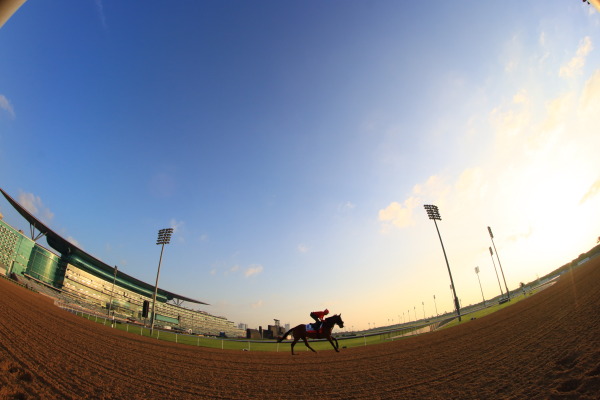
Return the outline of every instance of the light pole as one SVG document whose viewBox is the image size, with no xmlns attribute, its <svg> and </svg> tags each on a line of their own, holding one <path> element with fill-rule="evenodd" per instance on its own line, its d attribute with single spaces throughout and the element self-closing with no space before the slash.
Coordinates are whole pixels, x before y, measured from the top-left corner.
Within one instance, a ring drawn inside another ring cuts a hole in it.
<svg viewBox="0 0 600 400">
<path fill-rule="evenodd" d="M 433 220 L 440 240 L 443 252 L 447 266 L 452 288 L 455 306 L 458 317 L 459 323 L 461 320 L 460 307 L 454 286 L 453 280 L 450 268 L 446 254 L 445 250 L 437 224 L 437 220 L 441 221 L 441 217 L 439 213 L 438 207 L 434 205 L 424 205 L 424 209 L 425 208 L 428 215 L 429 219 Z"/>
<path fill-rule="evenodd" d="M 416 306 L 414 306 L 415 321 L 417 321 L 416 308 Z"/>
<path fill-rule="evenodd" d="M 434 302 L 436 312 L 436 316 L 440 316 L 439 315 L 437 308 L 436 298 L 434 294 L 433 296 Z"/>
<path fill-rule="evenodd" d="M 475 267 L 475 271 L 478 279 L 481 291 L 484 305 L 485 308 L 486 304 L 486 303 L 484 295 L 481 284 L 479 276 L 479 266 Z"/>
<path fill-rule="evenodd" d="M 108 313 L 108 317 L 110 317 L 110 314 L 112 310 L 112 301 L 114 294 L 114 290 L 116 279 L 117 272 L 118 268 L 119 267 L 115 266 L 114 271 L 114 275 L 112 289 L 109 304 Z M 114 315 L 113 317 L 113 322 L 114 320 Z"/>
<path fill-rule="evenodd" d="M 510 302 L 510 293 L 508 289 L 503 271 L 499 257 L 493 238 L 494 238 L 491 228 L 488 225 L 488 230 L 492 243 L 494 247 L 499 264 L 500 269 L 503 277 L 503 281 L 504 281 L 508 299 Z"/>
<path fill-rule="evenodd" d="M 494 268 L 497 278 L 501 292 L 502 297 L 504 297 L 504 295 L 499 278 L 495 264 L 495 262 L 493 256 L 493 251 L 491 247 L 489 247 L 489 250 L 493 264 Z"/>
<path fill-rule="evenodd" d="M 423 307 L 424 317 L 424 321 L 426 318 L 425 312 L 424 301 L 422 303 Z"/>
<path fill-rule="evenodd" d="M 151 320 L 151 328 L 150 335 L 152 337 L 155 320 L 155 309 L 157 293 L 161 262 L 164 249 L 164 245 L 170 243 L 170 239 L 173 232 L 173 228 L 167 228 L 159 230 L 156 244 L 161 246 L 161 253 L 160 255 L 154 292 L 153 295 L 152 309 Z"/>
</svg>

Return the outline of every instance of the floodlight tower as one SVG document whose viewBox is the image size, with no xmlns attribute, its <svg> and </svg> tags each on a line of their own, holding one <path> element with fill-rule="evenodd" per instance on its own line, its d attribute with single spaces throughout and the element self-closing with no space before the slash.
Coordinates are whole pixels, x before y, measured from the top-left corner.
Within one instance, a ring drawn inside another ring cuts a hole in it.
<svg viewBox="0 0 600 400">
<path fill-rule="evenodd" d="M 484 306 L 485 308 L 486 304 L 486 303 L 484 295 L 481 284 L 479 276 L 479 272 L 480 270 L 478 266 L 476 267 L 475 268 L 475 272 L 477 276 L 479 283 L 482 295 Z"/>
<path fill-rule="evenodd" d="M 461 321 L 460 307 L 458 299 L 456 293 L 451 272 L 447 257 L 441 236 L 436 221 L 439 220 L 441 221 L 441 217 L 439 213 L 438 207 L 434 205 L 423 205 L 428 215 L 429 219 L 433 220 L 440 240 L 448 271 L 451 283 L 454 298 L 455 308 L 458 316 L 458 320 Z"/>
<path fill-rule="evenodd" d="M 510 293 L 508 289 L 503 271 L 499 257 L 493 238 L 494 238 L 491 228 L 488 225 L 488 231 L 498 260 L 500 269 L 502 274 L 505 285 L 508 300 L 510 301 Z"/>
<path fill-rule="evenodd" d="M 109 306 L 107 311 L 107 315 L 110 319 L 110 315 L 112 308 L 112 300 L 114 295 L 114 291 L 116 280 L 116 279 L 118 268 L 116 265 L 114 268 L 114 273 L 112 289 L 109 302 Z M 113 322 L 114 320 L 114 314 L 113 316 Z"/>
<path fill-rule="evenodd" d="M 159 277 L 162 258 L 163 253 L 164 249 L 164 245 L 170 243 L 170 239 L 173 232 L 173 228 L 167 228 L 159 230 L 156 244 L 162 246 L 159 261 L 156 280 L 154 293 L 153 294 L 152 308 L 151 319 L 151 326 L 150 335 L 152 337 L 155 320 L 155 309 L 157 293 Z"/>
<path fill-rule="evenodd" d="M 496 274 L 500 289 L 502 298 L 504 297 L 504 293 L 502 289 L 497 270 L 493 256 L 493 251 L 491 247 L 489 247 L 489 250 L 493 264 L 494 268 Z"/>
</svg>

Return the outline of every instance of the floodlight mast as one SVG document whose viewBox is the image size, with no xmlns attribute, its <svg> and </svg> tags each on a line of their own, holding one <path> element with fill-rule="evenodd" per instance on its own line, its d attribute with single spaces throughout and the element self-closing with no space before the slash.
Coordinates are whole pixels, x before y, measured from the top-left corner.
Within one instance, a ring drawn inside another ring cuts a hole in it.
<svg viewBox="0 0 600 400">
<path fill-rule="evenodd" d="M 504 298 L 504 293 L 502 288 L 501 285 L 495 264 L 495 262 L 493 256 L 493 251 L 491 247 L 489 247 L 489 250 L 493 264 L 494 268 L 497 278 L 499 286 L 501 293 L 502 298 Z"/>
<path fill-rule="evenodd" d="M 114 268 L 114 272 L 113 283 L 110 297 L 108 311 L 107 310 L 108 313 L 107 315 L 110 319 L 110 315 L 112 310 L 112 302 L 114 294 L 114 290 L 116 281 L 116 279 L 118 268 L 116 265 Z M 114 321 L 114 312 L 113 314 L 113 323 Z"/>
<path fill-rule="evenodd" d="M 450 268 L 449 264 L 443 243 L 436 220 L 440 220 L 441 222 L 441 217 L 439 213 L 438 207 L 434 205 L 423 205 L 428 215 L 429 219 L 433 220 L 438 234 L 447 266 L 454 298 L 455 308 L 458 316 L 458 320 L 461 321 L 460 306 L 456 293 Z"/>
<path fill-rule="evenodd" d="M 479 283 L 482 295 L 484 307 L 486 306 L 486 302 L 482 288 L 479 276 L 479 272 L 480 270 L 478 266 L 476 267 L 475 268 L 475 272 L 477 276 Z"/>
<path fill-rule="evenodd" d="M 170 243 L 170 239 L 173 232 L 173 228 L 167 228 L 159 230 L 156 244 L 161 246 L 161 250 L 158 267 L 156 280 L 154 293 L 153 293 L 151 317 L 151 324 L 150 335 L 152 337 L 155 320 L 155 308 L 157 293 L 160 270 L 163 252 L 164 250 L 164 245 Z"/>
<path fill-rule="evenodd" d="M 494 237 L 491 229 L 489 226 L 487 227 L 493 246 L 499 263 L 499 267 L 501 271 L 505 285 L 508 300 L 510 301 L 510 293 L 508 289 L 503 271 L 499 257 L 497 250 L 495 246 Z"/>
</svg>

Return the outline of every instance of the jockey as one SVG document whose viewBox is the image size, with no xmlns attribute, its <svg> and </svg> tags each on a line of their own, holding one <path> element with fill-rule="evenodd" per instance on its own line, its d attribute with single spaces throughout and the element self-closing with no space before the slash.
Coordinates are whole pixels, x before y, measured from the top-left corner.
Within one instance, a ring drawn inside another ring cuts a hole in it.
<svg viewBox="0 0 600 400">
<path fill-rule="evenodd" d="M 310 313 L 310 317 L 314 319 L 315 320 L 315 324 L 314 325 L 316 330 L 318 331 L 321 325 L 322 321 L 324 321 L 325 315 L 329 315 L 329 311 L 330 310 L 326 309 L 322 311 L 314 311 Z"/>
</svg>

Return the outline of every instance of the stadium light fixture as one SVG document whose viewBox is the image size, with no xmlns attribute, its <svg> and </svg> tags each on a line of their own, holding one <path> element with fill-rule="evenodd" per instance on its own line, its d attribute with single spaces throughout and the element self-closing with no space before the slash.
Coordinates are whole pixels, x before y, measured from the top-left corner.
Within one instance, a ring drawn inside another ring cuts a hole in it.
<svg viewBox="0 0 600 400">
<path fill-rule="evenodd" d="M 437 296 L 433 295 L 434 303 L 436 312 L 436 316 L 440 316 L 439 315 L 437 308 L 436 297 Z"/>
<path fill-rule="evenodd" d="M 450 268 L 449 264 L 443 243 L 436 220 L 440 220 L 441 222 L 441 217 L 439 213 L 438 207 L 434 205 L 423 205 L 426 211 L 429 219 L 433 220 L 438 234 L 447 266 L 454 298 L 455 307 L 458 317 L 459 322 L 461 321 L 460 306 L 456 293 Z"/>
<path fill-rule="evenodd" d="M 162 258 L 164 249 L 164 245 L 170 243 L 170 239 L 173 232 L 173 228 L 167 228 L 159 230 L 156 244 L 161 246 L 161 250 L 158 267 L 155 288 L 153 295 L 152 307 L 151 316 L 151 324 L 150 335 L 152 337 L 155 320 L 155 309 L 157 293 L 159 277 Z"/>
<path fill-rule="evenodd" d="M 496 252 L 496 256 L 498 260 L 500 269 L 503 277 L 503 281 L 504 281 L 508 300 L 510 301 L 510 293 L 508 289 L 503 271 L 499 257 L 493 238 L 494 238 L 491 228 L 489 226 L 487 227 L 495 252 Z"/>
</svg>

